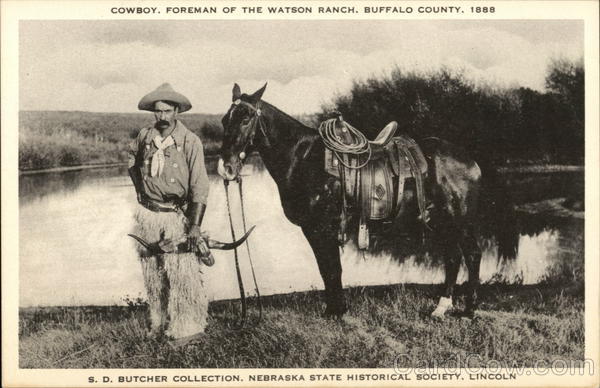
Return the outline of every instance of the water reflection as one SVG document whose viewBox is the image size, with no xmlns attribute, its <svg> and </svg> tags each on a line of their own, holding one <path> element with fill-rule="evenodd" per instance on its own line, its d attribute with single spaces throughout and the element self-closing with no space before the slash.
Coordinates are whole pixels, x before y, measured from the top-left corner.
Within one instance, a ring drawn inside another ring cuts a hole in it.
<svg viewBox="0 0 600 388">
<path fill-rule="evenodd" d="M 53 174 L 22 176 L 20 182 L 20 306 L 45 305 L 118 304 L 125 295 L 144 295 L 141 271 L 132 241 L 126 235 L 131 229 L 135 195 L 124 168 Z M 275 184 L 259 162 L 245 166 L 245 207 L 248 223 L 258 225 L 250 240 L 257 278 L 262 292 L 268 294 L 322 288 L 322 283 L 314 257 L 300 230 L 284 218 Z M 497 262 L 495 247 L 491 246 L 485 249 L 481 271 L 482 282 L 496 280 L 521 281 L 526 284 L 537 283 L 560 260 L 583 260 L 583 222 L 579 220 L 549 224 L 523 213 L 521 222 L 529 228 L 520 238 L 519 258 L 508 266 Z M 445 277 L 442 268 L 421 264 L 413 256 L 399 263 L 388 254 L 364 255 L 347 245 L 343 254 L 344 282 L 345 286 L 384 284 L 403 282 L 418 283 L 441 283 Z M 216 265 L 205 270 L 206 280 L 212 299 L 235 298 L 238 292 L 232 252 L 215 251 Z M 208 209 L 204 226 L 213 238 L 224 241 L 230 240 L 223 184 L 217 176 L 212 175 Z M 250 268 L 242 250 L 242 268 L 247 284 L 251 282 Z M 240 204 L 236 195 L 231 195 L 233 215 L 240 215 Z M 464 281 L 466 272 L 462 269 L 458 281 Z M 236 230 L 241 231 L 241 220 L 236 219 Z M 210 172 L 215 170 L 215 160 L 208 165 Z M 530 181 L 526 191 L 533 191 Z"/>
<path fill-rule="evenodd" d="M 127 166 L 118 166 L 120 167 L 97 168 L 71 171 L 47 173 L 24 174 L 19 176 L 19 198 L 20 204 L 25 204 L 31 201 L 40 199 L 50 194 L 62 192 L 65 193 L 76 191 L 83 183 L 90 184 L 94 182 L 98 184 L 107 183 L 108 178 L 127 176 Z M 217 157 L 210 157 L 206 159 L 207 170 L 216 180 L 217 162 Z M 263 169 L 262 164 L 259 158 L 253 157 L 248 159 L 254 164 L 253 169 Z M 129 185 L 129 181 L 124 183 Z"/>
<path fill-rule="evenodd" d="M 512 199 L 517 204 L 541 201 L 547 199 L 561 197 L 571 197 L 583 199 L 584 195 L 584 174 L 581 172 L 555 172 L 553 173 L 539 173 L 533 174 L 511 173 L 504 176 L 508 185 L 511 189 Z"/>
<path fill-rule="evenodd" d="M 101 182 L 109 178 L 126 175 L 126 166 L 122 167 L 110 168 L 104 168 L 76 171 L 68 171 L 60 173 L 54 173 L 23 175 L 19 176 L 19 199 L 20 205 L 43 198 L 49 195 L 57 193 L 69 193 L 74 192 L 85 182 L 90 183 L 94 181 Z"/>
</svg>

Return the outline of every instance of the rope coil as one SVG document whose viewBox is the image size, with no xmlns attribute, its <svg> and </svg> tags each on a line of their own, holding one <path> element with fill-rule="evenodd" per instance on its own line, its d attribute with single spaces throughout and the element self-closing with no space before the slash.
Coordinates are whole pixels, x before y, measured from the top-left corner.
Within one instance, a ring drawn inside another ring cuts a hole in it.
<svg viewBox="0 0 600 388">
<path fill-rule="evenodd" d="M 323 141 L 325 146 L 333 152 L 340 163 L 345 167 L 351 169 L 359 169 L 367 165 L 371 157 L 371 147 L 369 142 L 365 135 L 357 129 L 340 118 L 334 118 L 323 121 L 320 125 L 318 129 L 320 135 Z M 356 166 L 352 166 L 345 163 L 343 159 L 339 154 L 344 154 L 359 155 L 368 154 L 365 161 Z M 335 131 L 337 122 L 344 126 L 353 141 L 349 144 L 342 141 L 340 137 L 336 135 Z"/>
</svg>

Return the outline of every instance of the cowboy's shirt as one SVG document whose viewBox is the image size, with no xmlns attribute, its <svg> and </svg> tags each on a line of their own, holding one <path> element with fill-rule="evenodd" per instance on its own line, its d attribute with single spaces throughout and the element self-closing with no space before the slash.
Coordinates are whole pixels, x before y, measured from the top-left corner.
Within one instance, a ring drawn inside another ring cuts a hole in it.
<svg viewBox="0 0 600 388">
<path fill-rule="evenodd" d="M 209 183 L 204 160 L 204 154 L 202 142 L 198 136 L 186 128 L 182 122 L 178 120 L 174 129 L 170 136 L 174 138 L 174 144 L 164 149 L 164 169 L 160 175 L 151 176 L 151 165 L 152 157 L 157 150 L 153 140 L 156 136 L 160 136 L 160 132 L 154 127 L 143 128 L 129 146 L 129 166 L 139 168 L 141 173 L 142 180 L 140 188 L 147 199 L 163 202 L 174 201 L 199 202 L 206 205 L 208 195 Z"/>
</svg>

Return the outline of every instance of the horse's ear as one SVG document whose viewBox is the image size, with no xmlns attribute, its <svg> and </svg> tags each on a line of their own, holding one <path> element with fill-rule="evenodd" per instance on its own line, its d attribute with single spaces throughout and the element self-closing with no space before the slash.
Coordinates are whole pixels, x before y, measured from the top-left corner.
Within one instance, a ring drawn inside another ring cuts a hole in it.
<svg viewBox="0 0 600 388">
<path fill-rule="evenodd" d="M 241 95 L 241 91 L 239 85 L 236 83 L 235 82 L 232 92 L 232 101 L 236 101 L 236 100 L 240 99 Z"/>
<path fill-rule="evenodd" d="M 252 94 L 251 99 L 253 102 L 257 102 L 261 99 L 264 92 L 267 86 L 267 83 L 265 83 L 264 86 Z"/>
</svg>

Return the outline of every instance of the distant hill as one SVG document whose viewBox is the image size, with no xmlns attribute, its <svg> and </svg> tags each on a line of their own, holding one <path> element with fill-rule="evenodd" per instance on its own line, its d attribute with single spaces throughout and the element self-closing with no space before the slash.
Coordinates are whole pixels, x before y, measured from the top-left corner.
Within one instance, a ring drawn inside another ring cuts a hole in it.
<svg viewBox="0 0 600 388">
<path fill-rule="evenodd" d="M 154 120 L 151 113 L 116 113 L 69 111 L 21 111 L 19 115 L 19 128 L 27 127 L 33 130 L 50 130 L 58 127 L 76 131 L 86 136 L 103 135 L 108 139 L 121 140 L 123 132 L 129 136 L 131 132 L 136 132 L 144 126 L 152 125 Z M 182 113 L 180 117 L 189 129 L 198 133 L 205 123 L 219 123 L 223 114 Z"/>
<path fill-rule="evenodd" d="M 127 160 L 126 148 L 131 138 L 135 137 L 139 129 L 153 124 L 153 116 L 148 113 L 108 113 L 73 111 L 20 111 L 19 116 L 19 166 L 21 170 L 41 169 L 55 167 L 91 164 L 123 162 Z M 222 135 L 221 114 L 183 113 L 180 118 L 188 128 L 201 137 L 207 154 L 214 154 L 220 146 Z"/>
</svg>

